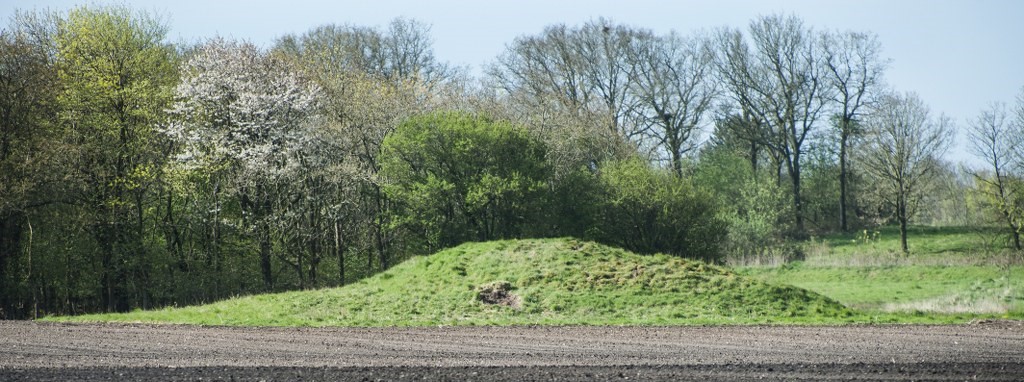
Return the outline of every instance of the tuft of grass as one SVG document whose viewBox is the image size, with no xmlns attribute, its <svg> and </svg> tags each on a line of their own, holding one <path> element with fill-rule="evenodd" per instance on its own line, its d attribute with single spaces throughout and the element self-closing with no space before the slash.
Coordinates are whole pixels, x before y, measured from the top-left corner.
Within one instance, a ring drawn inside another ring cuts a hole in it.
<svg viewBox="0 0 1024 382">
<path fill-rule="evenodd" d="M 430 256 L 412 258 L 381 274 L 341 288 L 242 297 L 200 306 L 116 314 L 46 318 L 55 321 L 102 321 L 255 326 L 381 326 L 570 324 L 575 325 L 662 325 L 797 323 L 802 324 L 868 322 L 879 318 L 858 314 L 832 299 L 801 288 L 770 283 L 702 262 L 661 255 L 643 256 L 620 249 L 572 239 L 539 239 L 465 244 Z"/>
</svg>

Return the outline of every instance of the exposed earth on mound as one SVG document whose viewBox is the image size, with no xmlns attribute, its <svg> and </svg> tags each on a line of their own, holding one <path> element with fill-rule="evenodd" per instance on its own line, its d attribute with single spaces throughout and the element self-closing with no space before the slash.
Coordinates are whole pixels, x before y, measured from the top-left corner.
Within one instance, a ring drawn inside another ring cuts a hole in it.
<svg viewBox="0 0 1024 382">
<path fill-rule="evenodd" d="M 473 380 L 852 380 L 1019 380 L 1024 373 L 1024 325 L 1019 322 L 992 322 L 954 326 L 849 326 L 839 327 L 749 326 L 727 327 L 484 327 L 402 328 L 275 328 L 64 324 L 0 321 L 0 381 L 147 380 Z"/>
</svg>

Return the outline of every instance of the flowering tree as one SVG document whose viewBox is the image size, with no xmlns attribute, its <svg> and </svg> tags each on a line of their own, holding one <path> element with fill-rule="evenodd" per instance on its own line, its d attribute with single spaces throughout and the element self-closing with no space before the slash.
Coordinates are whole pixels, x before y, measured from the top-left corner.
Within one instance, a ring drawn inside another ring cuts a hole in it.
<svg viewBox="0 0 1024 382">
<path fill-rule="evenodd" d="M 214 192 L 227 192 L 238 201 L 241 212 L 241 226 L 259 242 L 260 263 L 265 289 L 273 288 L 271 225 L 275 216 L 275 200 L 288 184 L 289 176 L 301 171 L 304 141 L 310 139 L 309 122 L 317 107 L 318 89 L 307 81 L 284 60 L 262 51 L 253 45 L 218 38 L 209 41 L 181 66 L 182 79 L 175 93 L 176 101 L 169 111 L 173 118 L 165 130 L 179 146 L 179 160 L 185 167 L 208 172 L 210 181 L 215 183 Z M 221 205 L 214 205 L 212 211 L 220 211 Z"/>
</svg>

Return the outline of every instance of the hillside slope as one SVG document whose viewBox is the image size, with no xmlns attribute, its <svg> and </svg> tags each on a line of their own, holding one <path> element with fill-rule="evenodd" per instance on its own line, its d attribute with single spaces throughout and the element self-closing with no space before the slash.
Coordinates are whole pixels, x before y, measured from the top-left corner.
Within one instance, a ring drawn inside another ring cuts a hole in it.
<svg viewBox="0 0 1024 382">
<path fill-rule="evenodd" d="M 81 321 L 154 322 L 213 325 L 300 326 L 515 325 L 546 324 L 632 324 L 643 325 L 680 324 L 840 322 L 853 313 L 839 303 L 818 294 L 794 287 L 772 285 L 706 263 L 661 255 L 643 256 L 616 248 L 570 239 L 535 239 L 466 244 L 428 256 L 414 258 L 373 277 L 339 288 L 241 297 L 207 305 L 120 314 L 51 318 L 56 320 Z"/>
</svg>

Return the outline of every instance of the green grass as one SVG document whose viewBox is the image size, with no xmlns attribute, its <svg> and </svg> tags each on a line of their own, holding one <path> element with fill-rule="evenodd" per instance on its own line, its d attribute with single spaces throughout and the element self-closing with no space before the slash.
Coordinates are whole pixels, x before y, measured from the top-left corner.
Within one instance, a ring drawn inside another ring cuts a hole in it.
<svg viewBox="0 0 1024 382">
<path fill-rule="evenodd" d="M 546 239 L 465 244 L 427 257 L 413 258 L 384 273 L 342 288 L 262 295 L 232 299 L 208 305 L 118 314 L 47 318 L 56 321 L 94 321 L 147 322 L 216 325 L 291 326 L 531 325 L 535 324 L 638 325 L 867 322 L 873 318 L 857 314 L 830 298 L 798 288 L 767 283 L 718 266 L 661 255 L 641 256 L 620 249 L 569 239 Z M 487 304 L 476 299 L 480 287 L 502 281 L 511 284 L 519 306 Z"/>
<path fill-rule="evenodd" d="M 923 315 L 939 317 L 980 315 L 1024 319 L 1024 268 L 1020 264 L 1020 254 L 1006 248 L 1005 238 L 993 230 L 958 227 L 929 227 L 915 226 L 909 228 L 908 243 L 910 254 L 904 256 L 899 249 L 899 236 L 897 227 L 886 227 L 849 234 L 830 235 L 807 243 L 806 260 L 779 267 L 740 267 L 737 272 L 771 283 L 785 284 L 807 289 L 830 297 L 864 314 L 901 315 L 916 317 Z"/>
<path fill-rule="evenodd" d="M 1024 267 L 977 266 L 973 265 L 957 266 L 912 265 L 906 266 L 830 267 L 817 267 L 796 263 L 788 266 L 772 268 L 745 268 L 740 272 L 767 282 L 782 283 L 807 289 L 830 297 L 849 307 L 868 313 L 934 313 L 939 314 L 962 313 L 991 314 L 1021 317 L 1024 310 Z"/>
<path fill-rule="evenodd" d="M 1005 263 L 1015 257 L 1019 259 L 1020 255 L 1008 250 L 1006 246 L 1008 235 L 1002 235 L 998 229 L 969 227 L 944 227 L 912 226 L 908 228 L 908 247 L 911 254 L 905 255 L 900 251 L 898 226 L 885 226 L 877 229 L 870 229 L 844 234 L 833 234 L 818 238 L 813 238 L 806 246 L 806 263 L 811 265 L 832 266 L 912 265 L 987 265 Z"/>
</svg>

